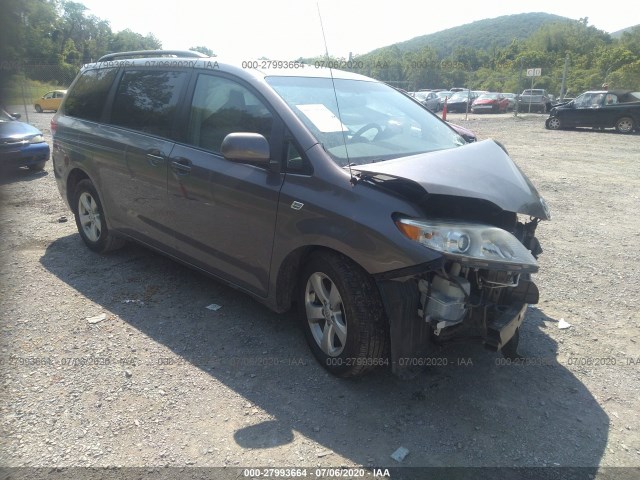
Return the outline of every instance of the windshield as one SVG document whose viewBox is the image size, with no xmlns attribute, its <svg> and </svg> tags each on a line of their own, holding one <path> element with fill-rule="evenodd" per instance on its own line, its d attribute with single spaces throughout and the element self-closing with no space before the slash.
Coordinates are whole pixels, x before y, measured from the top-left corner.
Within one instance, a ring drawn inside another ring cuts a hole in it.
<svg viewBox="0 0 640 480">
<path fill-rule="evenodd" d="M 335 162 L 341 166 L 364 164 L 427 152 L 457 147 L 466 143 L 457 133 L 415 101 L 385 84 L 369 81 L 299 77 L 279 77 L 273 76 L 266 79 L 323 146 Z"/>
<path fill-rule="evenodd" d="M 493 100 L 498 99 L 500 98 L 499 94 L 495 93 L 491 93 L 487 94 L 483 94 L 478 97 L 478 100 L 486 99 Z"/>
<path fill-rule="evenodd" d="M 578 107 L 583 107 L 600 106 L 601 102 L 605 95 L 604 93 L 600 92 L 586 92 L 578 96 L 574 101 L 574 105 Z"/>
</svg>

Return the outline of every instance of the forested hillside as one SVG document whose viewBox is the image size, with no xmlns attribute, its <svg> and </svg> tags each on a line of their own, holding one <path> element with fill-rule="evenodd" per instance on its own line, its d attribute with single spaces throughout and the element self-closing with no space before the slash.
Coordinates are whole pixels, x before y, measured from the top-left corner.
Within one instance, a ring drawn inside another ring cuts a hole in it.
<svg viewBox="0 0 640 480">
<path fill-rule="evenodd" d="M 485 90 L 518 92 L 531 85 L 531 78 L 526 77 L 527 69 L 541 68 L 542 76 L 533 78 L 534 85 L 559 95 L 565 63 L 567 67 L 566 92 L 576 94 L 588 89 L 599 88 L 605 82 L 612 88 L 640 90 L 640 26 L 626 30 L 617 38 L 588 24 L 588 19 L 574 20 L 542 13 L 529 13 L 484 20 L 409 40 L 348 59 L 305 58 L 308 63 L 332 64 L 379 79 L 406 89 L 466 87 Z"/>
<path fill-rule="evenodd" d="M 546 13 L 526 13 L 481 20 L 471 23 L 451 28 L 434 33 L 420 36 L 396 44 L 389 47 L 384 47 L 368 53 L 377 54 L 386 49 L 395 47 L 402 52 L 418 51 L 425 47 L 430 47 L 436 50 L 440 57 L 446 57 L 452 54 L 456 49 L 465 48 L 490 51 L 493 49 L 509 46 L 514 39 L 526 39 L 545 25 L 551 23 L 571 22 L 572 20 L 559 16 Z"/>
<path fill-rule="evenodd" d="M 625 30 L 616 38 L 588 24 L 588 19 L 574 20 L 543 13 L 529 13 L 488 19 L 415 38 L 348 59 L 325 58 L 299 59 L 309 63 L 328 64 L 367 75 L 407 89 L 465 87 L 484 90 L 517 92 L 531 85 L 531 78 L 526 77 L 526 69 L 540 68 L 543 75 L 534 78 L 534 86 L 559 94 L 565 61 L 567 66 L 567 90 L 572 95 L 607 83 L 613 88 L 625 88 L 640 91 L 640 26 Z M 18 83 L 16 79 L 25 78 L 67 86 L 82 64 L 93 61 L 108 52 L 161 48 L 160 42 L 151 32 L 145 36 L 128 30 L 113 33 L 108 22 L 87 13 L 83 4 L 67 0 L 3 0 L 3 12 L 0 18 L 0 87 Z M 199 51 L 211 52 L 203 47 L 195 47 Z"/>
</svg>

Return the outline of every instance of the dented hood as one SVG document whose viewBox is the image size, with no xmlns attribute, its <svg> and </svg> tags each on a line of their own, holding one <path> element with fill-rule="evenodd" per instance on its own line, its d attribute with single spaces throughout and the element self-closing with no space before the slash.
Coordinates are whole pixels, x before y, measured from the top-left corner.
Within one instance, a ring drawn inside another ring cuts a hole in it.
<svg viewBox="0 0 640 480">
<path fill-rule="evenodd" d="M 460 147 L 363 165 L 354 166 L 351 170 L 382 179 L 386 177 L 400 178 L 412 181 L 420 185 L 430 194 L 456 196 L 481 199 L 491 202 L 503 210 L 532 216 L 547 220 L 550 216 L 546 205 L 533 185 L 502 148 L 491 139 Z"/>
</svg>

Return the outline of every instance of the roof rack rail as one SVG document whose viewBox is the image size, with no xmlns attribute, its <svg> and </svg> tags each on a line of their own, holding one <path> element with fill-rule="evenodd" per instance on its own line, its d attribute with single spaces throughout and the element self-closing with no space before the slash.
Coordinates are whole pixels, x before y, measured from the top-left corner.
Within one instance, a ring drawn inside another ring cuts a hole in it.
<svg viewBox="0 0 640 480">
<path fill-rule="evenodd" d="M 134 57 L 169 56 L 199 58 L 208 58 L 208 56 L 199 52 L 189 50 L 185 51 L 181 50 L 140 50 L 138 51 L 134 51 L 113 53 L 102 56 L 98 61 L 99 62 L 124 58 Z"/>
</svg>

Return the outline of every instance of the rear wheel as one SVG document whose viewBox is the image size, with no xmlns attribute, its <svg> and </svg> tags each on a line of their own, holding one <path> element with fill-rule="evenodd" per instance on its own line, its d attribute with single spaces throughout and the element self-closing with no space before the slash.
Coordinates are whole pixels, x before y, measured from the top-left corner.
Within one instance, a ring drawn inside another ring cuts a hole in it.
<svg viewBox="0 0 640 480">
<path fill-rule="evenodd" d="M 86 179 L 80 181 L 76 187 L 74 198 L 74 213 L 77 227 L 81 237 L 88 248 L 98 253 L 102 253 L 119 248 L 124 245 L 125 241 L 113 235 L 109 230 L 103 208 L 95 187 L 90 180 Z"/>
<path fill-rule="evenodd" d="M 328 252 L 323 252 L 314 255 L 307 263 L 303 270 L 299 300 L 300 318 L 306 339 L 314 355 L 324 368 L 338 377 L 353 377 L 362 375 L 376 366 L 387 364 L 388 329 L 380 294 L 372 278 L 360 267 L 342 255 Z"/>
<path fill-rule="evenodd" d="M 628 134 L 632 132 L 634 128 L 634 122 L 632 118 L 628 117 L 622 117 L 616 121 L 615 126 L 616 130 L 620 133 Z"/>
<path fill-rule="evenodd" d="M 36 104 L 35 107 L 36 112 L 38 113 L 42 113 L 43 111 L 43 110 L 40 105 Z"/>
</svg>

